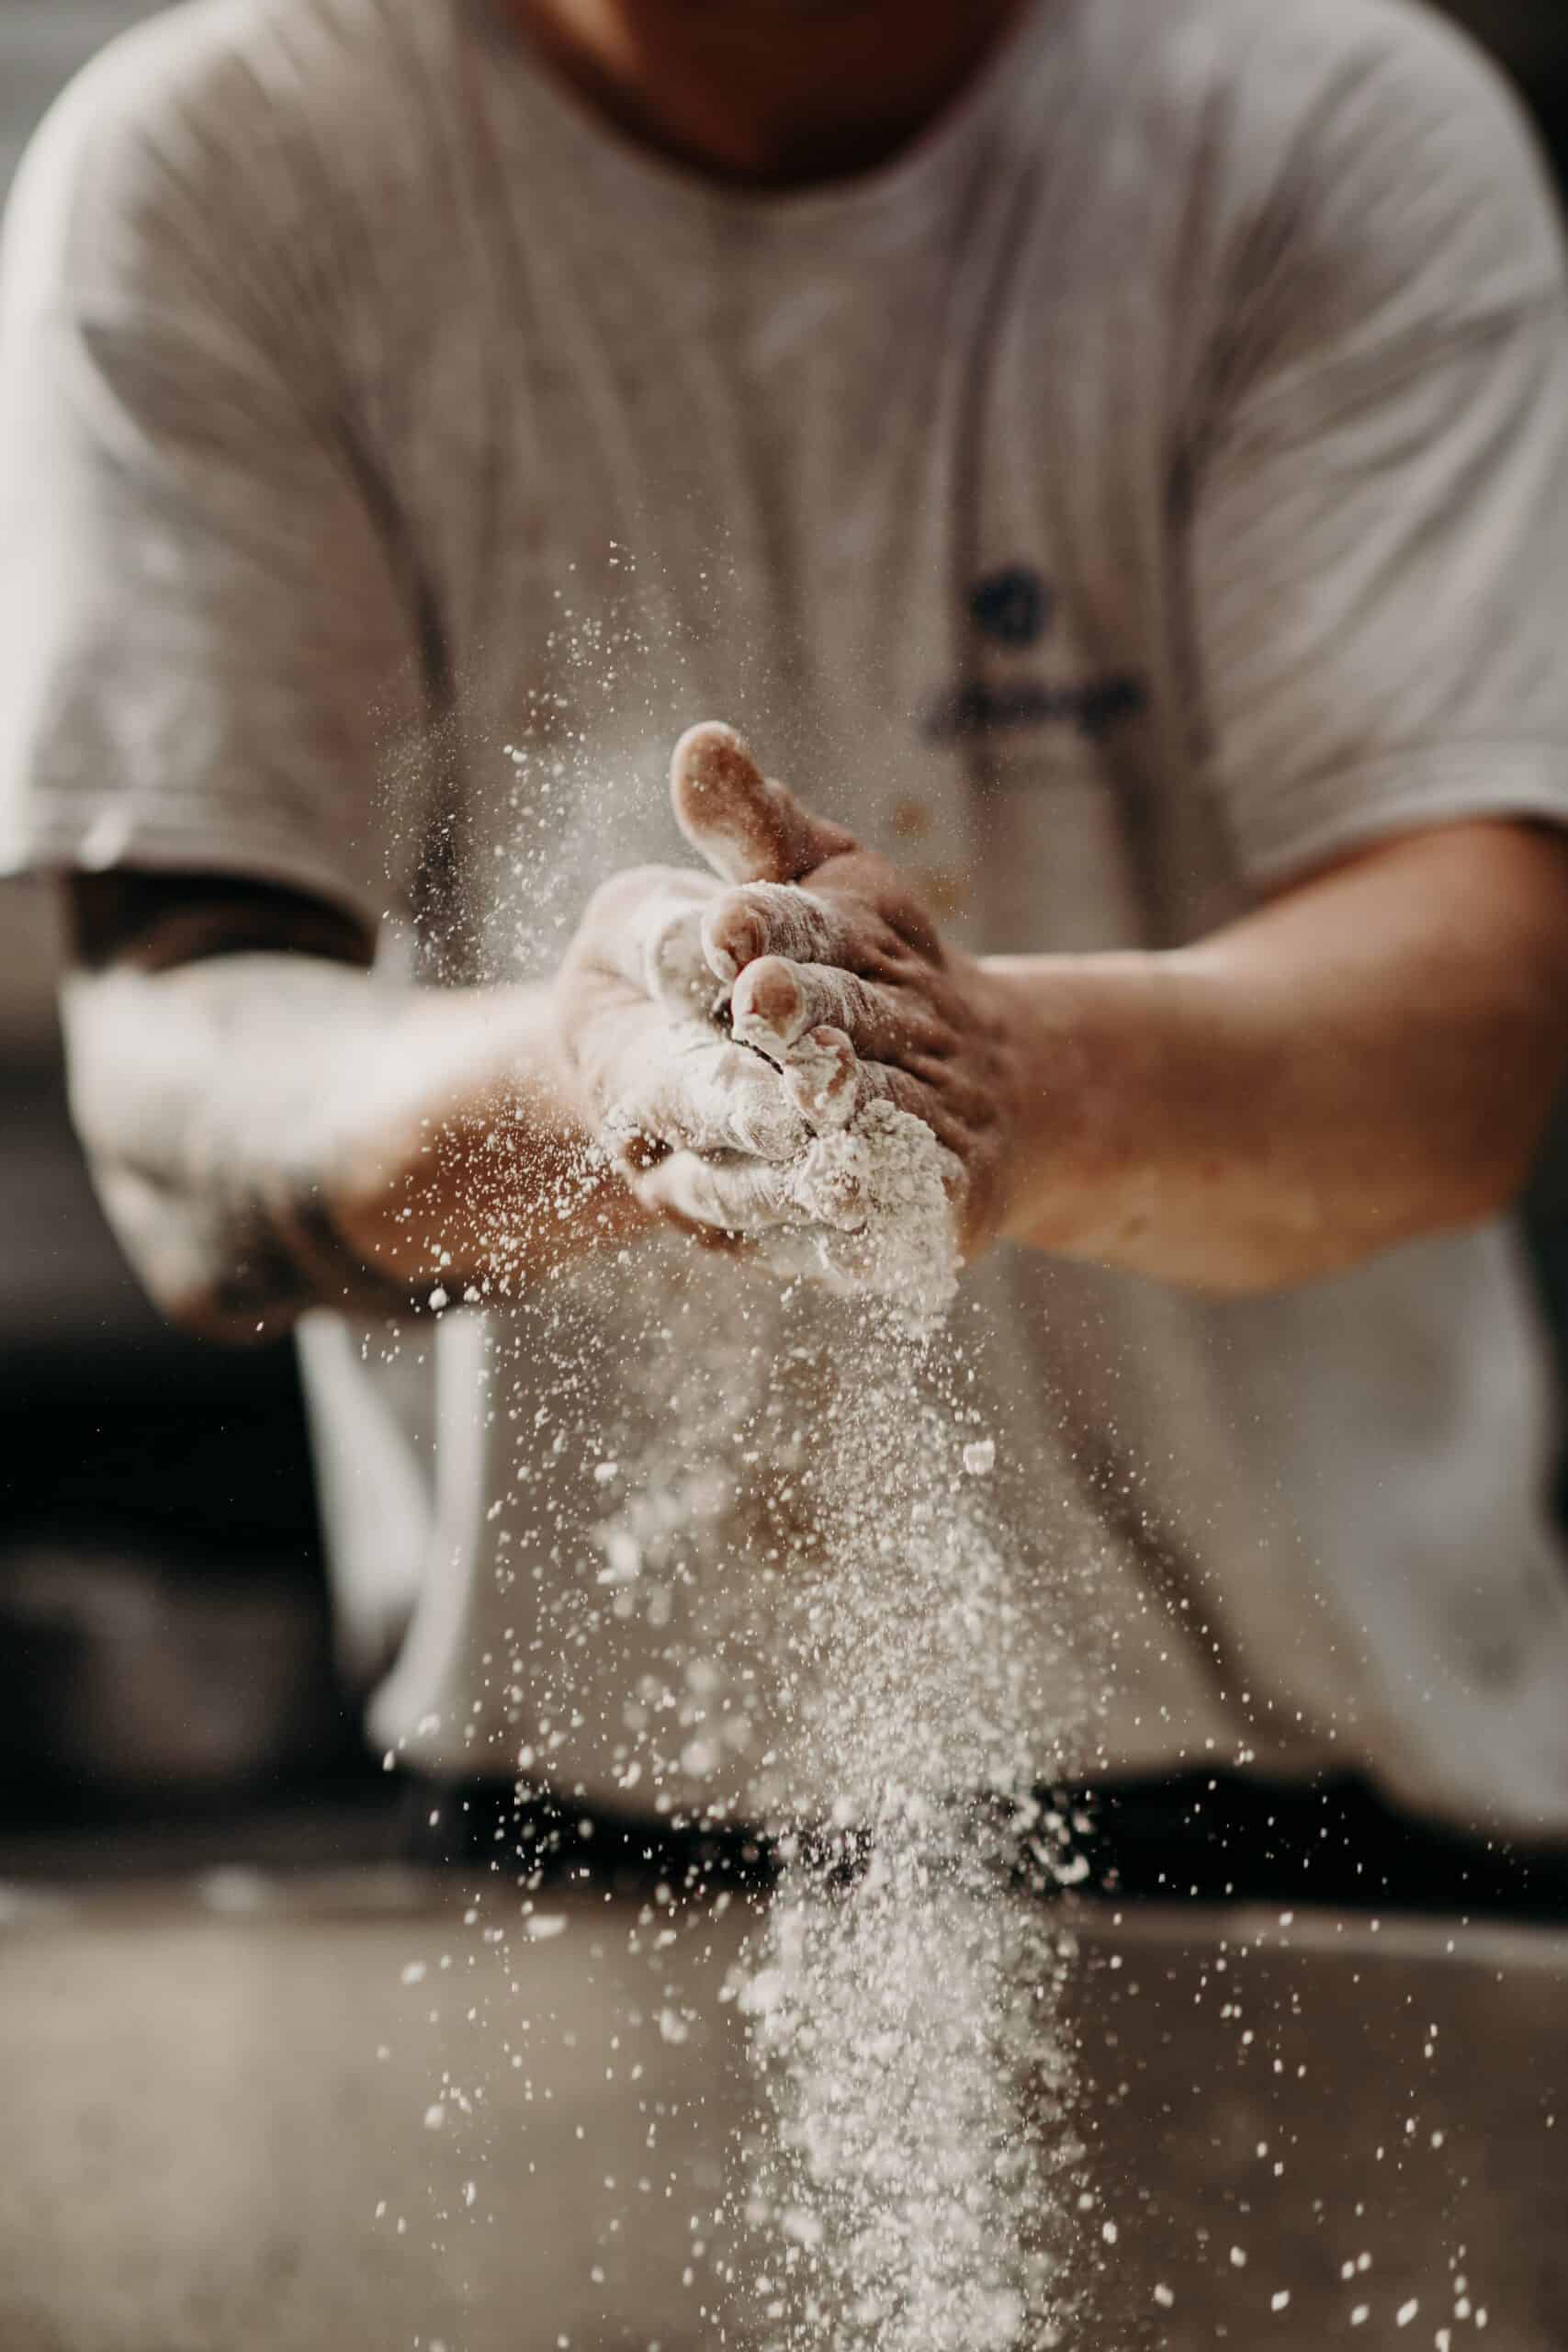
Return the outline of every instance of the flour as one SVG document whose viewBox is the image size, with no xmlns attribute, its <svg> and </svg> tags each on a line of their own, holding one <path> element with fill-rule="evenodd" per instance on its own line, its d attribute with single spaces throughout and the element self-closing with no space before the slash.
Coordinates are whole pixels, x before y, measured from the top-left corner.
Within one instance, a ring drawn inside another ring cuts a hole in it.
<svg viewBox="0 0 1568 2352">
<path fill-rule="evenodd" d="M 636 1079 L 624 1102 L 613 1102 L 604 1117 L 604 1142 L 616 1159 L 634 1168 L 649 1137 L 657 1136 L 661 1144 L 704 1154 L 729 1150 L 759 1160 L 758 1177 L 774 1181 L 773 1172 L 806 1152 L 812 1132 L 766 1062 L 732 1040 L 710 1020 L 674 1020 L 651 1041 L 639 1036 L 630 1057 Z"/>
<path fill-rule="evenodd" d="M 915 1329 L 931 1329 L 956 1296 L 959 1265 L 954 1203 L 963 1179 L 958 1164 L 922 1120 L 880 1099 L 863 1106 L 849 1127 L 831 1129 L 813 1139 L 790 1170 L 790 1195 L 804 1214 L 818 1222 L 807 1229 L 784 1227 L 765 1238 L 761 1254 L 772 1272 L 812 1277 L 839 1293 L 895 1301 Z"/>
<path fill-rule="evenodd" d="M 906 1129 L 879 1118 L 874 1124 L 912 1192 L 894 1196 L 878 1245 L 882 1273 L 903 1273 L 921 1311 L 918 1326 L 898 1307 L 874 1297 L 838 1326 L 831 1440 L 806 1471 L 816 1544 L 792 1562 L 790 1642 L 803 1672 L 796 1704 L 807 1780 L 837 1791 L 828 1826 L 783 1822 L 785 1870 L 752 1963 L 738 1987 L 773 2120 L 739 2196 L 757 2253 L 748 2319 L 771 2352 L 1013 2352 L 1063 2342 L 1072 2201 L 1062 2177 L 1081 2152 L 1069 2147 L 1065 2119 L 1073 2072 L 1056 2022 L 1071 1944 L 1036 1893 L 1019 1891 L 1018 1861 L 1025 1842 L 1043 1880 L 1073 1875 L 1068 1828 L 1032 1792 L 1035 1654 L 1021 1636 L 1005 1533 L 965 1457 L 995 1458 L 963 1400 L 966 1369 L 960 1350 L 933 1328 L 931 1302 L 955 1279 L 949 1218 L 946 1250 L 935 1281 L 918 1263 L 941 1232 L 924 1178 L 936 1170 Z M 900 1233 L 897 1198 L 914 1208 Z"/>
<path fill-rule="evenodd" d="M 789 1564 L 790 1603 L 777 1633 L 802 1664 L 796 1707 L 802 1782 L 837 1791 L 830 1824 L 784 1822 L 784 1871 L 754 1965 L 737 1985 L 773 2121 L 739 2194 L 750 2242 L 769 2246 L 751 2267 L 750 2325 L 774 2352 L 1010 2352 L 1064 2341 L 1069 2200 L 1054 2177 L 1069 2164 L 1064 2117 L 1072 2075 L 1056 2024 L 1070 1942 L 1055 1932 L 1038 1895 L 1013 1885 L 1020 1837 L 1031 1832 L 1042 1877 L 1072 1877 L 1062 1824 L 1043 1815 L 1033 1792 L 1035 1699 L 1009 1580 L 1004 1535 L 976 1498 L 996 1466 L 996 1440 L 975 1431 L 962 1353 L 942 1329 L 957 1292 L 959 1166 L 921 1120 L 877 1099 L 815 1139 L 791 1172 L 795 1202 L 833 1222 L 770 1235 L 761 1253 L 774 1272 L 799 1271 L 858 1306 L 837 1320 L 825 1441 L 801 1473 L 814 1539 Z"/>
<path fill-rule="evenodd" d="M 1035 1793 L 1080 1702 L 1066 1674 L 1051 1580 L 1067 1546 L 1037 1543 L 1041 1479 L 1010 1442 L 1008 1407 L 947 1318 L 959 1291 L 963 1170 L 925 1123 L 872 1091 L 818 986 L 792 1012 L 757 1006 L 715 963 L 709 885 L 668 875 L 619 946 L 626 978 L 670 1016 L 626 1052 L 606 1141 L 650 1199 L 662 1177 L 687 1189 L 660 1204 L 744 1236 L 738 1252 L 698 1250 L 673 1230 L 516 1289 L 491 1337 L 490 1409 L 504 1437 L 513 1393 L 527 1402 L 532 1452 L 495 1509 L 496 1584 L 511 1614 L 494 1664 L 516 1707 L 518 1771 L 569 1792 L 609 1776 L 626 1812 L 684 1826 L 761 1826 L 781 1857 L 781 1879 L 730 1984 L 757 2075 L 759 2126 L 685 2217 L 717 2341 L 764 2352 L 1032 2352 L 1066 2341 L 1082 2154 L 1069 2135 L 1074 2073 L 1059 2017 L 1072 1940 L 1030 1880 L 1071 1879 L 1071 1831 Z M 805 961 L 830 961 L 834 942 L 807 894 L 779 888 L 773 907 Z M 578 818 L 586 865 L 633 837 L 596 785 Z M 555 914 L 571 859 L 553 838 L 525 912 L 534 932 Z M 674 2044 L 694 2029 L 672 1982 L 648 2029 Z M 688 1890 L 660 1888 L 661 1938 Z M 650 2151 L 665 2119 L 649 2109 Z"/>
<path fill-rule="evenodd" d="M 832 1186 L 841 1226 L 785 1225 L 750 1245 L 775 1279 L 674 1246 L 665 1290 L 646 1251 L 624 1296 L 650 1331 L 691 1340 L 627 1350 L 622 1376 L 645 1389 L 651 1437 L 637 1450 L 608 1429 L 592 1589 L 605 1615 L 583 1616 L 580 1634 L 601 1651 L 617 1623 L 644 1623 L 668 1640 L 660 1669 L 627 1694 L 622 1785 L 667 1812 L 671 1787 L 710 1780 L 705 1816 L 766 1824 L 782 1857 L 781 1882 L 734 1983 L 761 2087 L 764 2127 L 755 2145 L 730 2150 L 734 2177 L 714 2252 L 725 2294 L 723 2339 L 775 2352 L 1038 2352 L 1066 2340 L 1078 2181 L 1067 2120 L 1074 2075 L 1058 2018 L 1072 1949 L 1055 1909 L 1020 1880 L 1072 1881 L 1071 1826 L 1041 1804 L 1034 1783 L 1052 1765 L 1042 1723 L 1070 1720 L 1078 1701 L 1041 1633 L 1033 1546 L 1019 1538 L 998 1407 L 945 1316 L 958 1290 L 957 1166 L 921 1120 L 876 1099 L 808 1145 L 784 1173 L 801 1216 Z M 754 1724 L 747 1695 L 766 1682 L 776 1696 Z M 698 1320 L 697 1292 L 724 1305 L 720 1321 Z"/>
<path fill-rule="evenodd" d="M 842 1033 L 830 1025 L 783 1033 L 725 1009 L 680 1031 L 716 1095 L 750 1062 L 748 1120 L 777 1136 L 755 1104 L 759 1078 L 814 1131 L 790 1153 L 718 1153 L 682 1171 L 687 1206 L 700 1214 L 704 1186 L 760 1214 L 750 1253 L 807 1306 L 789 1307 L 743 1307 L 764 1393 L 743 1405 L 732 1379 L 689 1367 L 696 1416 L 682 1418 L 682 1464 L 640 1465 L 641 1491 L 600 1529 L 601 1583 L 637 1608 L 632 1586 L 695 1574 L 722 1586 L 740 1544 L 739 1487 L 719 1463 L 753 1463 L 754 1522 L 777 1569 L 748 1634 L 785 1665 L 790 1720 L 754 1771 L 745 1813 L 772 1821 L 784 1861 L 780 1888 L 734 1991 L 747 2018 L 770 2122 L 733 2193 L 728 2271 L 739 2335 L 779 2352 L 1021 2352 L 1063 2342 L 1071 2199 L 1060 2188 L 1070 2074 L 1056 2019 L 1070 1949 L 1038 1894 L 1018 1889 L 1020 1839 L 1032 1833 L 1036 1874 L 1070 1879 L 1065 1839 L 1037 1801 L 1040 1647 L 1019 1624 L 1005 1524 L 988 1500 L 998 1449 L 978 1419 L 968 1365 L 943 1324 L 958 1292 L 963 1169 L 925 1122 L 870 1091 Z M 689 1661 L 674 1719 L 689 1736 L 679 1760 L 721 1760 L 721 1746 L 694 1718 L 692 1691 L 710 1687 Z M 818 918 L 805 892 L 773 892 L 803 926 Z M 713 1127 L 741 1114 L 716 1102 Z M 818 1792 L 797 1811 L 791 1789 Z"/>
</svg>

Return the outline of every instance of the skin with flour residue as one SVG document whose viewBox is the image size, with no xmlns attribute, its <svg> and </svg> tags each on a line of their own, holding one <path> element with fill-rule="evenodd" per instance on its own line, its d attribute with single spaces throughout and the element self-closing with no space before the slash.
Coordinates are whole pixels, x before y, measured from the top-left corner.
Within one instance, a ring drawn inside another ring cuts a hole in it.
<svg viewBox="0 0 1568 2352">
<path fill-rule="evenodd" d="M 799 1152 L 791 1191 L 801 1212 L 818 1223 L 842 1224 L 832 1204 L 850 1195 L 881 1226 L 897 1184 L 867 1182 L 874 1152 L 829 1140 L 857 1131 L 874 1104 L 902 1114 L 905 1136 L 930 1132 L 963 1247 L 974 1247 L 994 1228 L 999 1154 L 1016 1080 L 1005 1063 L 1000 1023 L 989 1020 L 982 969 L 945 950 L 924 910 L 897 876 L 840 825 L 818 818 L 761 771 L 735 730 L 713 722 L 690 730 L 675 750 L 671 789 L 682 830 L 712 868 L 734 885 L 702 906 L 699 934 L 709 970 L 726 993 L 731 1035 L 778 1072 L 783 1091 L 814 1130 L 812 1148 Z M 738 1163 L 699 1165 L 700 1155 L 679 1146 L 637 1180 L 640 1197 L 660 1210 L 735 1231 L 746 1230 L 755 1178 Z M 815 1265 L 810 1250 L 770 1253 Z"/>
</svg>

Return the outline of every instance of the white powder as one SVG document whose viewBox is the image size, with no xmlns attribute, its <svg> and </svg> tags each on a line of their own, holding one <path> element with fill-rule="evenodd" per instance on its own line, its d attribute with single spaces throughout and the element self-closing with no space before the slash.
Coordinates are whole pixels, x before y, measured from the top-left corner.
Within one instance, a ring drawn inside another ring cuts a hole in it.
<svg viewBox="0 0 1568 2352">
<path fill-rule="evenodd" d="M 831 1826 L 785 1820 L 784 1880 L 740 1987 L 773 2123 L 738 2196 L 754 2238 L 748 2325 L 775 2352 L 1010 2352 L 1064 2342 L 1071 2198 L 1061 2185 L 1070 2068 L 1056 2020 L 1070 1943 L 1040 1897 L 1010 1883 L 1027 1833 L 1044 1878 L 1066 1857 L 1032 1794 L 1038 1661 L 1020 1635 L 999 1528 L 966 1458 L 995 1444 L 974 1437 L 960 1351 L 931 1329 L 931 1301 L 950 1299 L 955 1277 L 951 1214 L 937 1219 L 938 1165 L 897 1114 L 874 1124 L 897 1176 L 874 1245 L 879 1290 L 838 1327 L 830 1440 L 802 1473 L 814 1542 L 787 1565 L 786 1638 L 800 1665 L 796 1724 L 807 1783 L 837 1791 Z M 902 1295 L 917 1307 L 913 1319 L 886 1302 Z"/>
<path fill-rule="evenodd" d="M 954 1202 L 961 1181 L 960 1166 L 923 1121 L 883 1100 L 863 1106 L 850 1126 L 818 1136 L 790 1170 L 793 1195 L 805 1214 L 840 1218 L 848 1208 L 864 1220 L 852 1232 L 829 1222 L 803 1229 L 784 1227 L 766 1237 L 761 1255 L 775 1274 L 799 1273 L 843 1295 L 889 1300 L 897 1305 L 912 1326 L 925 1330 L 942 1318 L 956 1295 L 959 1266 Z"/>
<path fill-rule="evenodd" d="M 784 1286 L 738 1296 L 741 1331 L 709 1361 L 656 1362 L 668 1435 L 625 1474 L 625 1498 L 596 1533 L 613 1605 L 649 1611 L 690 1581 L 737 1591 L 736 1623 L 719 1641 L 729 1689 L 749 1645 L 783 1662 L 787 1721 L 773 1726 L 743 1809 L 780 1835 L 784 1877 L 739 1982 L 770 2126 L 734 2186 L 723 2265 L 740 2339 L 783 2352 L 1034 2352 L 1064 2341 L 1074 2198 L 1063 2185 L 1070 2071 L 1056 2019 L 1070 1947 L 1048 1905 L 1017 1885 L 1020 1841 L 1032 1831 L 1037 1875 L 1071 1879 L 1075 1869 L 1032 1792 L 1040 1755 L 1042 1645 L 1019 1620 L 997 1460 L 964 1356 L 943 1325 L 958 1289 L 960 1167 L 922 1120 L 877 1098 L 825 1129 L 779 1167 L 787 1197 L 808 1222 L 774 1228 L 755 1252 Z M 724 1713 L 687 1662 L 626 1785 L 656 1786 L 672 1760 L 691 1775 L 746 1731 L 744 1706 Z M 736 1580 L 736 1563 L 760 1555 L 776 1566 Z M 840 1067 L 824 1055 L 824 1091 Z"/>
<path fill-rule="evenodd" d="M 622 1785 L 657 1804 L 668 1783 L 743 1758 L 748 1787 L 733 1812 L 773 1826 L 785 1856 L 782 1883 L 753 1939 L 736 1989 L 748 2019 L 767 2125 L 759 2146 L 731 2151 L 736 2175 L 714 2254 L 737 2341 L 776 2352 L 1032 2352 L 1065 2340 L 1076 2191 L 1066 2143 L 1071 2071 L 1057 2016 L 1071 1946 L 1052 1906 L 1016 1884 L 1021 1840 L 1042 1879 L 1072 1878 L 1066 1826 L 1039 1808 L 1032 1787 L 1052 1766 L 1042 1725 L 1077 1712 L 1039 1626 L 1035 1550 L 1011 1532 L 1004 1419 L 942 1317 L 958 1284 L 953 1161 L 921 1121 L 880 1102 L 813 1148 L 817 1178 L 850 1170 L 864 1218 L 857 1233 L 786 1231 L 769 1262 L 798 1279 L 781 1285 L 675 1250 L 669 1290 L 641 1258 L 637 1295 L 650 1330 L 702 1329 L 701 1345 L 629 1351 L 620 1377 L 645 1386 L 655 1436 L 635 1450 L 608 1429 L 619 1471 L 595 1530 L 594 1594 L 654 1627 L 703 1594 L 702 1648 L 672 1634 L 661 1677 L 639 1681 Z M 683 1309 L 697 1282 L 734 1302 L 721 1327 L 686 1319 Z M 758 1681 L 776 1692 L 758 1726 L 746 1709 Z"/>
<path fill-rule="evenodd" d="M 692 1785 L 712 1776 L 718 1818 L 766 1819 L 782 1839 L 784 1882 L 755 1932 L 737 1985 L 763 2093 L 761 2145 L 736 2148 L 727 2224 L 706 2254 L 730 2300 L 719 2337 L 774 2352 L 1030 2352 L 1065 2342 L 1077 2180 L 1066 2116 L 1073 2078 L 1057 2017 L 1071 1946 L 1055 1912 L 1016 1882 L 1021 1837 L 1043 1877 L 1067 1875 L 1064 1830 L 1034 1803 L 1033 1777 L 1051 1769 L 1041 1725 L 1077 1702 L 1053 1685 L 1048 1640 L 1021 1616 L 1021 1546 L 1009 1532 L 1006 1422 L 942 1321 L 958 1288 L 957 1165 L 922 1122 L 882 1101 L 857 1109 L 834 1057 L 791 1048 L 792 1076 L 819 1133 L 802 1145 L 776 1070 L 709 1024 L 688 909 L 677 888 L 649 981 L 694 1016 L 669 1050 L 705 1146 L 754 1150 L 777 1162 L 807 1224 L 773 1230 L 757 1249 L 778 1284 L 668 1240 L 519 1292 L 494 1344 L 555 1367 L 536 1442 L 583 1457 L 581 1522 L 516 1480 L 497 1540 L 502 1589 L 515 1577 L 520 1633 L 505 1658 L 533 1724 L 518 1765 L 548 1777 L 593 1666 L 625 1647 L 636 1666 L 592 1724 L 631 1807 L 693 1813 Z M 518 876 L 532 932 L 558 918 L 572 867 L 563 792 L 544 779 L 539 857 Z M 586 791 L 576 829 L 590 870 L 627 831 Z M 687 2014 L 672 1997 L 649 2014 L 661 2040 L 684 2041 Z M 542 1564 L 589 1552 L 578 1584 L 552 1583 Z M 713 2214 L 688 2217 L 705 2240 Z"/>
</svg>

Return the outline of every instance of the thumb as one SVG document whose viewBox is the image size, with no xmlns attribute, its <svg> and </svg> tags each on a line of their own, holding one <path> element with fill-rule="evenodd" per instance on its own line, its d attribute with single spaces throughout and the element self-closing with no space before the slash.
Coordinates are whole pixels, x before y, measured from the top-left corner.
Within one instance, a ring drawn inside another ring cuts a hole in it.
<svg viewBox="0 0 1568 2352">
<path fill-rule="evenodd" d="M 784 786 L 763 777 L 741 736 L 721 722 L 705 722 L 687 730 L 677 745 L 671 761 L 671 789 L 675 816 L 686 840 L 721 877 L 732 883 L 797 883 L 828 858 L 852 852 L 857 845 L 848 831 L 807 810 Z"/>
</svg>

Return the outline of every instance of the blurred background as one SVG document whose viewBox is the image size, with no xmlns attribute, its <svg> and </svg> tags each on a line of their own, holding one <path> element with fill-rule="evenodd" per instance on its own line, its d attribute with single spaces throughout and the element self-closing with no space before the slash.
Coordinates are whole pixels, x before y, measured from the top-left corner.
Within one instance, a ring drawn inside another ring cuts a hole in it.
<svg viewBox="0 0 1568 2352">
<path fill-rule="evenodd" d="M 379 1781 L 362 1753 L 355 1700 L 334 1673 L 307 1437 L 291 1350 L 209 1351 L 166 1329 L 142 1299 L 99 1214 L 69 1128 L 53 999 L 61 956 L 52 891 L 41 885 L 0 885 L 0 1835 L 9 1869 L 90 1844 L 94 1870 L 133 1860 L 150 1830 L 224 1854 L 351 1842 Z M 155 10 L 144 0 L 0 0 L 0 198 L 36 122 L 73 72 L 118 30 Z"/>
<path fill-rule="evenodd" d="M 237 1354 L 205 1349 L 165 1329 L 142 1300 L 98 1214 L 68 1125 L 53 1002 L 60 956 L 52 894 L 39 886 L 0 885 L 0 1408 L 6 1436 L 0 1481 L 0 1874 L 89 1856 L 96 1871 L 176 1847 L 197 1859 L 328 1859 L 375 1849 L 390 1795 L 359 1740 L 357 1692 L 344 1685 L 333 1661 L 308 1444 L 292 1358 L 287 1347 Z M 117 31 L 155 10 L 143 0 L 0 0 L 0 196 L 33 125 L 75 69 Z M 1533 107 L 1561 180 L 1568 181 L 1568 18 L 1562 0 L 1450 0 L 1450 10 L 1501 58 Z M 1542 1295 L 1559 1336 L 1568 1329 L 1568 1155 L 1553 1145 L 1529 1219 Z"/>
</svg>

